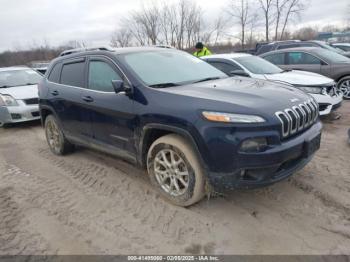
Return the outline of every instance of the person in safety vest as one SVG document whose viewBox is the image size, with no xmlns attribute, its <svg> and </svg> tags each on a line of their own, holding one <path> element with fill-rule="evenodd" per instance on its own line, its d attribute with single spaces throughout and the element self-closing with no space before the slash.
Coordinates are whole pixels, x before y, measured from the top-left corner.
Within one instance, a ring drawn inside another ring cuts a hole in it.
<svg viewBox="0 0 350 262">
<path fill-rule="evenodd" d="M 198 42 L 195 47 L 197 51 L 193 54 L 194 56 L 199 57 L 207 56 L 212 54 L 212 52 L 200 42 Z"/>
</svg>

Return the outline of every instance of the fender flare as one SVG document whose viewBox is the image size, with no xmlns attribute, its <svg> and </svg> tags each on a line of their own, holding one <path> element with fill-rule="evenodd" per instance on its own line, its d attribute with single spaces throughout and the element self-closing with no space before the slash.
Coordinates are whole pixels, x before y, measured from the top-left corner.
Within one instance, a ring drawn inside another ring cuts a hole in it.
<svg viewBox="0 0 350 262">
<path fill-rule="evenodd" d="M 206 171 L 208 170 L 208 167 L 201 153 L 195 140 L 189 131 L 179 127 L 170 126 L 165 124 L 151 123 L 153 124 L 147 124 L 143 127 L 138 145 L 138 160 L 141 165 L 141 166 L 145 166 L 145 164 L 143 158 L 143 151 L 145 143 L 144 144 L 144 139 L 147 134 L 150 130 L 155 129 L 166 131 L 180 135 L 190 142 L 196 153 L 199 158 L 199 160 L 201 164 Z"/>
</svg>

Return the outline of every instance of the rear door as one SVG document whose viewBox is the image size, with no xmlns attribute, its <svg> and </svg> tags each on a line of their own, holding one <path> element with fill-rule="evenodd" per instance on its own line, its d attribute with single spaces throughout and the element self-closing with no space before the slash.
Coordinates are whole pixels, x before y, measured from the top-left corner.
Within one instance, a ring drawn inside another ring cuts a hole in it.
<svg viewBox="0 0 350 262">
<path fill-rule="evenodd" d="M 51 83 L 49 92 L 50 100 L 54 109 L 57 114 L 66 134 L 71 136 L 83 138 L 91 137 L 91 129 L 89 116 L 84 109 L 81 97 L 82 92 L 85 87 L 86 61 L 85 57 L 68 60 L 59 65 L 59 69 L 61 73 L 57 83 Z M 57 70 L 55 67 L 53 71 Z"/>
<path fill-rule="evenodd" d="M 97 56 L 89 58 L 88 64 L 87 85 L 87 89 L 83 92 L 82 97 L 85 101 L 85 105 L 91 115 L 91 119 L 93 134 L 93 138 L 96 143 L 101 145 L 114 147 L 114 148 L 134 154 L 135 150 L 133 140 L 134 123 L 133 102 L 132 97 L 128 96 L 124 93 L 115 93 L 112 83 L 113 80 L 123 80 L 127 83 L 127 80 L 117 66 L 109 58 Z"/>
<path fill-rule="evenodd" d="M 287 58 L 286 56 L 287 61 L 288 69 L 299 70 L 309 71 L 310 72 L 321 73 L 321 68 L 322 62 L 320 59 L 313 55 L 305 52 L 298 51 L 295 51 L 291 52 L 287 52 Z"/>
</svg>

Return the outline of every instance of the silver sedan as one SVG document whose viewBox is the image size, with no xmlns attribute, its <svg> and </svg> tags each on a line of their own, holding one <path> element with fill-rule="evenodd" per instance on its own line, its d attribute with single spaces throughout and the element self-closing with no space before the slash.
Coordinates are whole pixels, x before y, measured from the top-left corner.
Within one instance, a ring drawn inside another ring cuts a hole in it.
<svg viewBox="0 0 350 262">
<path fill-rule="evenodd" d="M 37 84 L 41 81 L 42 77 L 39 73 L 27 67 L 8 67 L 6 68 L 0 68 L 0 127 L 10 123 L 16 123 L 40 119 L 38 103 L 38 89 Z"/>
</svg>

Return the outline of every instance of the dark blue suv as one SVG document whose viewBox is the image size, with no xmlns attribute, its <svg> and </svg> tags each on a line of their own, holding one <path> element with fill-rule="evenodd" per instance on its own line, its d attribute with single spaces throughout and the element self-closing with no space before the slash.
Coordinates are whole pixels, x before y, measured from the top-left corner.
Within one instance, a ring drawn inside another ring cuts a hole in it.
<svg viewBox="0 0 350 262">
<path fill-rule="evenodd" d="M 40 109 L 48 143 L 53 153 L 61 155 L 73 150 L 75 145 L 87 146 L 121 157 L 146 169 L 153 184 L 165 198 L 177 205 L 188 206 L 198 201 L 210 190 L 221 190 L 240 188 L 252 188 L 268 185 L 286 178 L 305 166 L 319 148 L 322 128 L 318 118 L 318 106 L 312 97 L 292 87 L 270 82 L 237 77 L 229 77 L 207 63 L 184 52 L 173 49 L 153 48 L 125 48 L 112 50 L 98 48 L 89 50 L 74 50 L 66 52 L 52 62 L 44 79 L 39 85 Z"/>
</svg>

